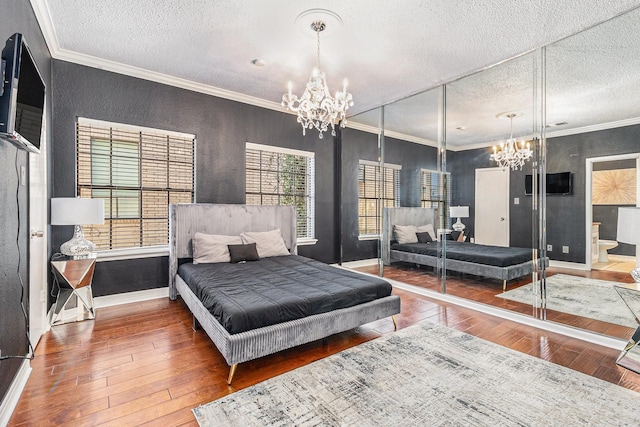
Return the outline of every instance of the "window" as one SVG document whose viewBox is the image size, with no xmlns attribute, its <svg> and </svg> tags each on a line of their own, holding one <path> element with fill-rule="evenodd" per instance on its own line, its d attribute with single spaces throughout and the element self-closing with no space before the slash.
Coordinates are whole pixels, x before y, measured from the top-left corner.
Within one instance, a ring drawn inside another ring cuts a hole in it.
<svg viewBox="0 0 640 427">
<path fill-rule="evenodd" d="M 172 203 L 192 203 L 194 199 L 194 158 L 195 136 L 191 135 L 79 118 L 77 125 L 77 193 L 80 197 L 105 199 L 105 223 L 101 225 L 88 225 L 83 227 L 86 236 L 101 250 L 148 247 L 168 244 L 168 205 Z"/>
<path fill-rule="evenodd" d="M 385 164 L 382 170 L 382 183 L 379 163 L 360 160 L 358 174 L 358 196 L 359 236 L 376 236 L 380 234 L 383 207 L 398 207 L 400 204 L 399 194 L 400 182 L 400 165 Z"/>
<path fill-rule="evenodd" d="M 257 205 L 285 205 L 294 207 L 297 215 L 296 231 L 298 239 L 314 239 L 315 191 L 314 179 L 315 173 L 314 153 L 250 143 L 246 143 L 246 203 Z"/>
<path fill-rule="evenodd" d="M 447 172 L 443 174 L 433 170 L 422 169 L 420 173 L 421 193 L 421 206 L 427 208 L 442 209 L 449 206 L 451 201 L 451 174 Z M 446 214 L 446 227 L 450 227 L 450 219 L 448 214 Z M 444 197 L 444 201 L 440 195 L 441 193 Z M 446 205 L 442 203 L 446 201 Z"/>
</svg>

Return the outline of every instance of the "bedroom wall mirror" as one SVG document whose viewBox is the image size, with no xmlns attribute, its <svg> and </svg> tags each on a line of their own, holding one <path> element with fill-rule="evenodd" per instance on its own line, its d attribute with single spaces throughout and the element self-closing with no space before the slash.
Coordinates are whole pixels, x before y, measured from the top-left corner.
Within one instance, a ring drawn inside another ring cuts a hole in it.
<svg viewBox="0 0 640 427">
<path fill-rule="evenodd" d="M 636 248 L 617 242 L 617 215 L 619 207 L 638 205 L 638 159 L 640 155 L 640 109 L 637 101 L 640 97 L 640 29 L 640 9 L 623 15 L 546 47 L 547 145 L 547 173 L 569 173 L 572 187 L 547 198 L 547 243 L 552 249 L 549 254 L 554 263 L 572 269 L 551 269 L 556 273 L 547 279 L 547 319 L 621 338 L 628 338 L 636 325 L 633 316 L 613 289 L 613 284 L 633 282 L 628 272 L 636 265 Z"/>
<path fill-rule="evenodd" d="M 437 227 L 435 220 L 440 212 L 445 210 L 444 200 L 439 196 L 439 191 L 442 187 L 442 174 L 438 170 L 438 140 L 440 88 L 435 88 L 395 102 L 385 106 L 384 123 L 384 157 L 385 167 L 399 169 L 398 193 L 395 201 L 386 205 L 387 209 L 383 212 L 382 257 L 383 272 L 386 277 L 440 292 L 442 289 L 440 280 L 431 273 L 431 268 L 406 260 L 391 259 L 391 246 L 402 242 L 393 228 L 409 227 L 407 244 L 418 239 L 416 232 L 428 226 L 434 238 Z"/>
<path fill-rule="evenodd" d="M 384 135 L 382 131 L 381 120 L 383 120 L 384 107 L 380 107 L 349 118 L 348 127 L 342 130 L 335 161 L 341 165 L 341 199 L 339 204 L 341 223 L 341 259 L 345 262 L 360 260 L 366 260 L 357 268 L 372 274 L 381 274 L 378 261 L 374 266 L 370 261 L 380 259 L 381 211 L 390 196 L 393 201 L 393 190 L 394 170 L 387 174 L 382 166 Z"/>
<path fill-rule="evenodd" d="M 447 84 L 446 97 L 446 142 L 448 150 L 447 167 L 451 172 L 451 203 L 445 252 L 447 267 L 447 293 L 493 306 L 538 316 L 535 294 L 539 293 L 534 256 L 538 245 L 534 237 L 539 211 L 534 209 L 534 196 L 526 194 L 525 181 L 527 175 L 532 175 L 535 164 L 527 157 L 522 165 L 500 164 L 492 158 L 492 154 L 501 152 L 511 138 L 515 139 L 516 149 L 524 153 L 533 152 L 539 139 L 540 110 L 539 105 L 541 56 L 538 50 Z"/>
</svg>

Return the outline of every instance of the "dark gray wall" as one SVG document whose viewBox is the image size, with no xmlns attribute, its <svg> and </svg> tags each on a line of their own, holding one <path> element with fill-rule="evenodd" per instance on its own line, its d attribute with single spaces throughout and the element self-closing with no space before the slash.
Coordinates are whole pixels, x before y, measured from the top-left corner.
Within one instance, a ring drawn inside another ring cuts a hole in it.
<svg viewBox="0 0 640 427">
<path fill-rule="evenodd" d="M 554 249 L 547 255 L 554 260 L 581 263 L 586 262 L 585 209 L 586 159 L 596 157 L 640 152 L 640 125 L 619 128 L 547 139 L 547 173 L 571 172 L 573 181 L 573 195 L 548 195 L 547 200 L 547 242 Z M 490 148 L 448 153 L 447 166 L 452 173 L 452 204 L 470 205 L 470 217 L 464 222 L 473 237 L 475 190 L 475 169 L 479 168 L 496 167 L 495 163 L 489 160 Z M 525 196 L 525 174 L 532 174 L 530 161 L 520 170 L 510 172 L 510 246 L 532 247 L 532 196 Z M 594 218 L 602 218 L 601 234 L 602 238 L 615 240 L 615 226 L 617 219 L 617 206 L 610 207 L 594 207 Z M 635 254 L 633 246 L 621 244 L 618 249 L 610 253 Z M 562 246 L 569 246 L 569 254 L 562 253 Z M 519 198 L 519 205 L 514 204 L 514 198 Z"/>
<path fill-rule="evenodd" d="M 358 224 L 358 165 L 360 160 L 378 161 L 378 135 L 348 128 L 342 130 L 342 162 L 341 173 L 342 177 L 341 194 L 341 215 L 343 243 L 343 261 L 348 261 L 378 257 L 378 240 L 358 240 L 359 229 Z M 400 177 L 400 206 L 420 206 L 420 169 L 437 169 L 437 148 L 426 146 L 392 138 L 385 137 L 385 162 L 402 166 Z"/>
<path fill-rule="evenodd" d="M 496 163 L 489 159 L 491 152 L 490 147 L 472 150 L 449 152 L 447 156 L 447 166 L 452 175 L 452 205 L 469 206 L 469 218 L 462 220 L 470 237 L 474 237 L 475 203 L 475 169 L 496 167 Z M 532 247 L 532 226 L 531 197 L 524 197 L 524 176 L 531 173 L 531 162 L 524 166 L 522 171 L 510 171 L 509 183 L 510 187 L 509 202 L 510 206 L 510 246 L 521 247 Z M 514 204 L 514 198 L 519 198 L 519 204 Z"/>
<path fill-rule="evenodd" d="M 197 138 L 196 157 L 196 202 L 219 203 L 245 203 L 245 143 L 250 142 L 311 151 L 315 153 L 316 171 L 316 229 L 318 241 L 316 245 L 299 247 L 299 253 L 325 262 L 336 262 L 334 208 L 334 139 L 327 135 L 321 141 L 315 132 L 309 132 L 303 137 L 301 128 L 294 116 L 191 91 L 54 59 L 52 77 L 54 85 L 54 117 L 51 157 L 53 162 L 51 179 L 53 183 L 52 197 L 67 197 L 75 195 L 75 125 L 77 117 L 83 117 L 195 134 Z M 124 261 L 99 262 L 96 267 L 93 287 L 95 295 L 105 295 L 167 286 L 167 257 L 159 257 Z M 52 250 L 56 252 L 61 244 L 72 236 L 72 227 L 52 227 Z"/>
<path fill-rule="evenodd" d="M 552 259 L 582 263 L 586 262 L 585 237 L 585 205 L 586 159 L 596 157 L 620 154 L 627 154 L 640 152 L 640 125 L 630 126 L 549 139 L 547 143 L 547 169 L 549 173 L 569 171 L 573 173 L 573 195 L 548 197 L 547 202 L 547 243 L 553 245 L 554 251 L 550 255 Z M 558 249 L 563 245 L 570 246 L 570 254 L 563 254 Z M 608 224 L 604 229 L 606 239 Z"/>
<path fill-rule="evenodd" d="M 0 141 L 0 170 L 4 171 L 0 184 L 0 348 L 3 356 L 25 356 L 28 351 L 25 320 L 20 305 L 21 297 L 28 312 L 29 303 L 28 250 L 29 244 L 28 185 L 19 186 L 17 169 L 21 166 L 28 167 L 28 158 L 27 153 L 4 141 Z M 4 0 L 2 4 L 0 16 L 0 47 L 4 47 L 5 40 L 17 32 L 22 33 L 29 46 L 49 91 L 48 107 L 50 107 L 50 55 L 32 9 L 28 0 Z M 4 399 L 22 361 L 18 359 L 0 361 L 0 402 Z M 51 108 L 47 108 L 46 122 L 50 124 L 50 114 Z M 45 144 L 50 140 L 46 135 Z M 21 285 L 18 275 L 23 279 Z"/>
</svg>

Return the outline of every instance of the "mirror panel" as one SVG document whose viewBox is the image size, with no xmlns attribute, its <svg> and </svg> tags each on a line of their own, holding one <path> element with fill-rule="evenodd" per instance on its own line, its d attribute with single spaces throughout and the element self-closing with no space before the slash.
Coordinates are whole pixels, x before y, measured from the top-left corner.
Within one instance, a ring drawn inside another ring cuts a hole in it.
<svg viewBox="0 0 640 427">
<path fill-rule="evenodd" d="M 547 319 L 621 338 L 630 336 L 636 325 L 633 315 L 613 288 L 615 283 L 633 283 L 628 273 L 636 263 L 636 247 L 618 241 L 622 237 L 617 235 L 618 207 L 637 205 L 640 150 L 638 139 L 640 132 L 640 107 L 637 101 L 640 96 L 640 45 L 639 30 L 640 10 L 633 11 L 546 47 L 547 77 L 547 169 L 549 173 L 571 172 L 573 186 L 570 195 L 547 197 L 547 244 L 554 248 L 548 253 L 554 265 L 571 269 L 553 268 L 547 282 Z"/>
</svg>

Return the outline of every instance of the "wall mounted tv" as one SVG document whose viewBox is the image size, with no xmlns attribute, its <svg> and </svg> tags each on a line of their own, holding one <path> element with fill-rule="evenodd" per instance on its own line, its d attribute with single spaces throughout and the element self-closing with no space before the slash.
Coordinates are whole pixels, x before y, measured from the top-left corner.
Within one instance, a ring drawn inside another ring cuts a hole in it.
<svg viewBox="0 0 640 427">
<path fill-rule="evenodd" d="M 21 34 L 17 33 L 8 39 L 2 53 L 2 60 L 0 68 L 0 76 L 3 84 L 0 90 L 0 138 L 10 142 L 22 149 L 32 152 L 39 153 L 45 95 L 45 85 L 29 49 Z"/>
<path fill-rule="evenodd" d="M 562 172 L 560 173 L 550 173 L 546 174 L 546 185 L 547 195 L 572 195 L 572 176 L 571 172 Z M 525 195 L 532 195 L 532 175 L 529 174 L 525 176 Z"/>
</svg>

